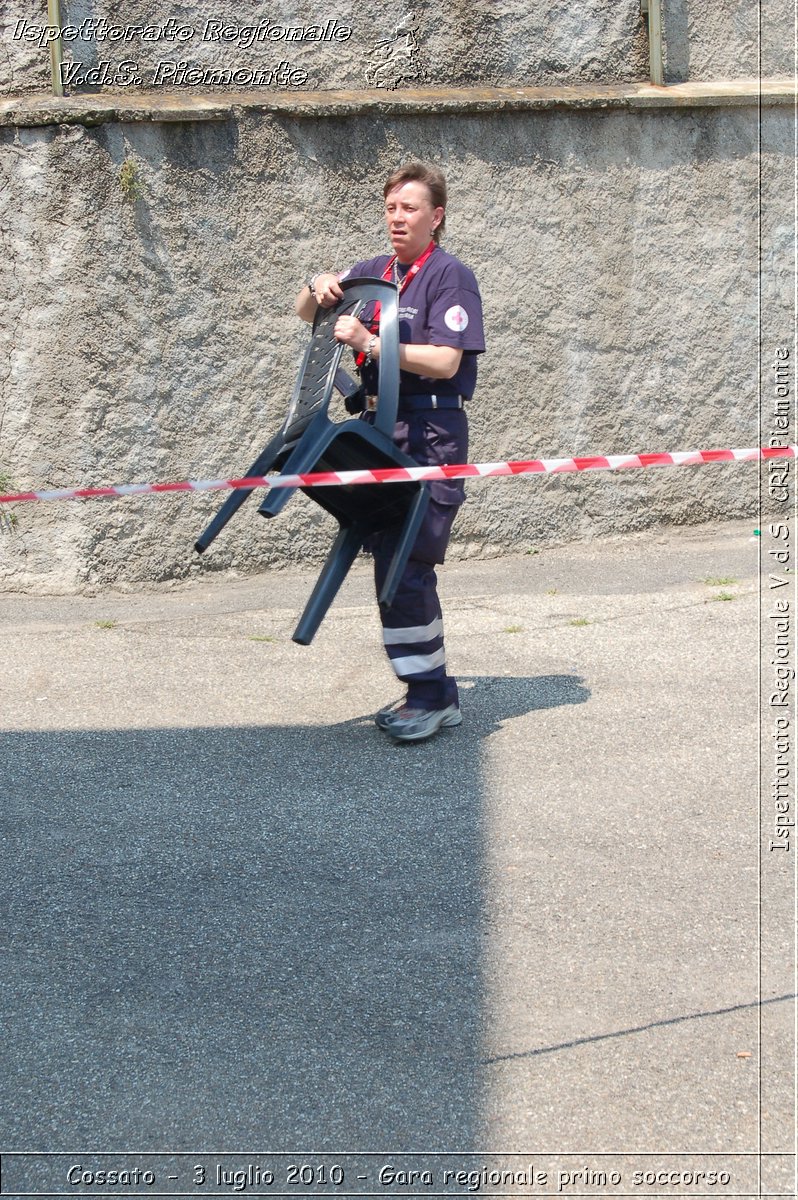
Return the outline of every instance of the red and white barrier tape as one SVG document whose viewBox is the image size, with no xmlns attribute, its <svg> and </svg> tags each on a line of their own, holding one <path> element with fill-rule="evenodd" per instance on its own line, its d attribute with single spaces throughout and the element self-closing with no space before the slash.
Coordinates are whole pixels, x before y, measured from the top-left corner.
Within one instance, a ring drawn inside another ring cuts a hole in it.
<svg viewBox="0 0 798 1200">
<path fill-rule="evenodd" d="M 321 472 L 306 474 L 122 485 L 90 488 L 69 488 L 0 495 L 0 503 L 104 498 L 175 492 L 199 492 L 239 489 L 361 485 L 413 481 L 428 481 L 480 477 L 511 476 L 545 473 L 563 473 L 593 470 L 615 470 L 650 467 L 687 466 L 716 462 L 798 458 L 798 446 L 736 449 L 721 449 L 663 453 L 579 457 L 440 466 Z"/>
</svg>

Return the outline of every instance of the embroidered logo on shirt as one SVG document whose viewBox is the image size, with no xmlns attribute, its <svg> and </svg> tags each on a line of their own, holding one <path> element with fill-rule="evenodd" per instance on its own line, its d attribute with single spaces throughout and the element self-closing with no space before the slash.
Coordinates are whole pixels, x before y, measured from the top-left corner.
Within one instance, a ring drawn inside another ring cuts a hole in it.
<svg viewBox="0 0 798 1200">
<path fill-rule="evenodd" d="M 398 318 L 400 319 L 413 320 L 418 313 L 418 308 L 410 306 L 406 306 L 404 307 L 400 307 L 398 311 Z"/>
<path fill-rule="evenodd" d="M 460 305 L 455 305 L 447 310 L 444 316 L 444 321 L 447 327 L 454 331 L 462 331 L 466 329 L 469 321 L 468 315 Z"/>
</svg>

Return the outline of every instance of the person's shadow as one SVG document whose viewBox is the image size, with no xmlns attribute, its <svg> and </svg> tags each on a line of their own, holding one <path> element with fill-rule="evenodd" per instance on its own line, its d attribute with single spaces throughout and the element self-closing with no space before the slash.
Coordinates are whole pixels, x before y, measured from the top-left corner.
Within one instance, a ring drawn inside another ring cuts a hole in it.
<svg viewBox="0 0 798 1200">
<path fill-rule="evenodd" d="M 469 1148 L 478 1136 L 484 865 L 482 806 L 485 741 L 505 723 L 546 708 L 583 703 L 590 694 L 576 676 L 463 680 L 464 724 L 422 744 L 395 744 L 364 718 L 318 725 L 5 734 L 6 843 L 2 892 L 7 915 L 2 1032 L 5 1065 L 0 1140 L 5 1146 L 196 1149 Z"/>
</svg>

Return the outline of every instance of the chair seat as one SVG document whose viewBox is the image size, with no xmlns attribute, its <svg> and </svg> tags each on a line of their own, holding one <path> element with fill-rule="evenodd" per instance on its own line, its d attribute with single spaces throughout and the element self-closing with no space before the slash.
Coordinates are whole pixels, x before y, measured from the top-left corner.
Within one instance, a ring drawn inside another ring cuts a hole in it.
<svg viewBox="0 0 798 1200">
<path fill-rule="evenodd" d="M 314 461 L 297 472 L 288 460 L 282 469 L 286 474 L 334 471 L 371 470 L 385 468 L 418 466 L 415 461 L 403 453 L 379 431 L 365 421 L 353 420 L 326 429 L 315 444 Z M 359 521 L 373 532 L 382 527 L 395 524 L 406 517 L 408 508 L 420 491 L 425 490 L 424 485 L 416 481 L 399 481 L 394 483 L 320 486 L 299 489 L 340 520 Z M 263 516 L 274 516 L 281 506 L 279 494 L 286 489 L 276 489 L 266 496 L 259 509 Z"/>
</svg>

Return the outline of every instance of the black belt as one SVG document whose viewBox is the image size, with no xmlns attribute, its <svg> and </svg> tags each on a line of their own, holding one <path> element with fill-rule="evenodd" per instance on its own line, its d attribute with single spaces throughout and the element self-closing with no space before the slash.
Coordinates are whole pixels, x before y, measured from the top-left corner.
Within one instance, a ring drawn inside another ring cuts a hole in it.
<svg viewBox="0 0 798 1200">
<path fill-rule="evenodd" d="M 442 409 L 455 410 L 462 409 L 468 397 L 463 395 L 455 394 L 426 393 L 408 395 L 400 394 L 398 402 L 398 412 L 416 412 Z M 369 395 L 366 399 L 366 407 L 369 412 L 377 409 L 377 397 Z"/>
</svg>

